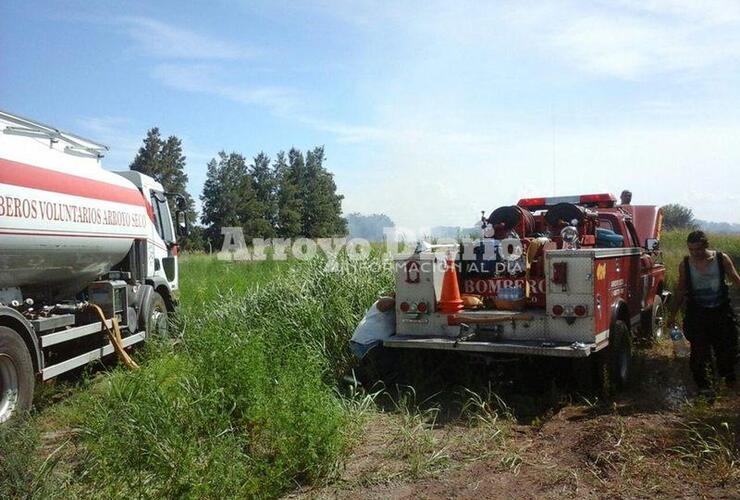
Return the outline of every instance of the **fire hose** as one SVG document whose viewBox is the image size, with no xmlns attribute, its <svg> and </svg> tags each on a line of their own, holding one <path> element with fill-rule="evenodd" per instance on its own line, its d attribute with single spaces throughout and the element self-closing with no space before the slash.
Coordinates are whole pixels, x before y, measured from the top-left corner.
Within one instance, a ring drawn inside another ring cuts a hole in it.
<svg viewBox="0 0 740 500">
<path fill-rule="evenodd" d="M 118 321 L 115 317 L 111 318 L 112 330 L 108 327 L 107 320 L 103 311 L 97 304 L 88 304 L 88 307 L 96 311 L 101 321 L 102 326 L 108 335 L 116 353 L 125 366 L 133 370 L 139 368 L 138 364 L 132 359 L 124 349 Z"/>
</svg>

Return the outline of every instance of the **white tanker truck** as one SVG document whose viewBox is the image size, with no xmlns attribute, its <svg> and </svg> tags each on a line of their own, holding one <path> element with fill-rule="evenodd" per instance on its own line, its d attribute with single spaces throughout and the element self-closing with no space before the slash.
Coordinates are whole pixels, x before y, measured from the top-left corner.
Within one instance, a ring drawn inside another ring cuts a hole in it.
<svg viewBox="0 0 740 500">
<path fill-rule="evenodd" d="M 168 312 L 173 311 L 177 303 L 178 282 L 177 239 L 188 232 L 182 196 L 165 192 L 160 184 L 149 177 L 133 171 L 113 173 L 102 168 L 100 162 L 107 147 L 43 124 L 0 111 L 0 424 L 15 414 L 30 408 L 36 379 L 46 380 L 112 353 L 143 341 L 148 335 L 166 333 Z M 174 230 L 167 197 L 177 198 L 177 234 Z"/>
</svg>

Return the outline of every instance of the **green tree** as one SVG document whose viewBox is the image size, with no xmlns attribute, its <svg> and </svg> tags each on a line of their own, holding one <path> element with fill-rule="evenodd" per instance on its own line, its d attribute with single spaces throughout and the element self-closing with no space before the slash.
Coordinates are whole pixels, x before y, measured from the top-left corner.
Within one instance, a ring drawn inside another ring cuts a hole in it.
<svg viewBox="0 0 740 500">
<path fill-rule="evenodd" d="M 254 157 L 251 165 L 247 166 L 243 156 L 237 153 L 227 154 L 222 152 L 208 164 L 207 178 L 201 198 L 203 204 L 201 221 L 206 225 L 206 237 L 216 246 L 221 240 L 220 228 L 228 226 L 242 226 L 246 240 L 259 237 L 266 238 L 277 236 L 291 238 L 302 236 L 315 238 L 347 234 L 346 222 L 341 216 L 341 202 L 343 197 L 337 193 L 333 177 L 323 166 L 325 156 L 323 147 L 316 147 L 305 155 L 294 147 L 286 154 L 282 151 L 277 154 L 272 168 L 270 159 L 263 151 Z"/>
<path fill-rule="evenodd" d="M 242 227 L 246 240 L 256 237 L 257 230 L 254 223 L 259 218 L 259 205 L 256 198 L 252 178 L 249 173 L 245 159 L 242 155 L 234 152 L 227 154 L 222 150 L 218 155 L 218 160 L 212 159 L 209 163 L 207 169 L 207 176 L 201 197 L 202 203 L 202 215 L 201 220 L 206 226 L 205 236 L 215 246 L 219 246 L 222 240 L 221 227 Z"/>
<path fill-rule="evenodd" d="M 228 157 L 222 150 L 218 155 L 219 160 L 211 159 L 207 165 L 207 176 L 201 196 L 202 206 L 201 222 L 206 226 L 205 235 L 212 245 L 217 245 L 221 240 L 221 227 L 239 225 L 237 210 L 233 203 L 230 203 L 230 197 L 228 192 L 230 185 L 225 182 L 224 167 Z"/>
<path fill-rule="evenodd" d="M 208 250 L 208 244 L 206 239 L 205 230 L 204 226 L 192 224 L 190 228 L 190 231 L 187 238 L 187 250 L 194 252 L 200 252 Z"/>
<path fill-rule="evenodd" d="M 313 238 L 347 234 L 347 221 L 341 217 L 341 204 L 343 196 L 336 193 L 336 186 L 333 179 L 333 174 L 329 173 L 323 166 L 325 158 L 323 145 L 307 152 L 305 166 L 302 179 L 303 183 L 302 195 L 303 199 L 303 231 L 306 236 Z"/>
<path fill-rule="evenodd" d="M 302 229 L 302 216 L 303 208 L 300 189 L 303 166 L 303 158 L 299 151 L 291 149 L 289 153 L 289 158 L 288 162 L 283 151 L 279 152 L 276 157 L 275 172 L 277 180 L 277 234 L 282 237 L 293 237 L 301 235 Z"/>
<path fill-rule="evenodd" d="M 161 174 L 160 161 L 161 163 L 161 152 L 163 144 L 158 127 L 154 127 L 147 131 L 143 146 L 139 148 L 139 150 L 129 168 L 133 170 L 149 176 L 159 181 Z"/>
<path fill-rule="evenodd" d="M 162 139 L 158 128 L 154 127 L 148 131 L 143 143 L 129 168 L 132 170 L 140 172 L 153 178 L 162 185 L 165 192 L 181 194 L 185 200 L 186 212 L 189 220 L 194 223 L 197 217 L 193 198 L 187 191 L 188 176 L 185 172 L 186 158 L 183 153 L 181 140 L 175 136 L 169 136 L 166 140 Z M 170 213 L 174 218 L 177 207 L 174 198 L 169 198 Z M 194 242 L 190 237 L 183 242 L 185 248 L 191 249 Z"/>
<path fill-rule="evenodd" d="M 384 241 L 384 236 L 383 229 L 396 226 L 391 219 L 385 214 L 379 214 L 363 215 L 359 213 L 352 213 L 346 216 L 349 237 L 366 239 L 370 241 Z"/>
<path fill-rule="evenodd" d="M 166 192 L 179 193 L 185 198 L 188 212 L 191 220 L 195 220 L 194 200 L 187 190 L 188 176 L 185 172 L 186 158 L 182 150 L 182 143 L 180 139 L 175 136 L 170 136 L 162 145 L 160 157 L 161 157 L 160 163 L 161 175 L 158 180 L 164 187 Z"/>
<path fill-rule="evenodd" d="M 229 185 L 228 193 L 230 202 L 235 205 L 239 222 L 244 232 L 245 239 L 248 241 L 256 237 L 260 237 L 263 226 L 261 207 L 256 195 L 253 176 L 250 174 L 245 157 L 237 153 L 231 153 L 226 164 L 225 178 Z"/>
<path fill-rule="evenodd" d="M 661 207 L 663 214 L 663 227 L 668 230 L 675 229 L 694 229 L 698 226 L 694 218 L 693 212 L 690 208 L 677 204 L 669 204 Z"/>
<path fill-rule="evenodd" d="M 277 183 L 276 172 L 270 167 L 270 158 L 264 152 L 260 152 L 253 160 L 250 171 L 256 200 L 256 205 L 257 215 L 254 223 L 255 237 L 270 238 L 276 235 L 278 207 L 277 192 Z"/>
</svg>

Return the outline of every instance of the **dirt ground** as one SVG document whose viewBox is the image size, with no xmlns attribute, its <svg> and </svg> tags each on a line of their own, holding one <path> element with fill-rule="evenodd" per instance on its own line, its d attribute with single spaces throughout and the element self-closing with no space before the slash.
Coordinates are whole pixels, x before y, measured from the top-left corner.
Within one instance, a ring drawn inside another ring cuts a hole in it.
<svg viewBox="0 0 740 500">
<path fill-rule="evenodd" d="M 446 388 L 435 394 L 412 393 L 417 410 L 410 410 L 399 395 L 386 411 L 370 410 L 352 454 L 340 473 L 323 487 L 295 490 L 288 498 L 365 498 L 369 499 L 444 498 L 740 498 L 740 439 L 740 397 L 737 391 L 721 387 L 717 399 L 711 404 L 694 395 L 687 360 L 674 358 L 669 340 L 654 347 L 635 350 L 635 380 L 632 387 L 611 401 L 591 400 L 547 387 L 548 373 L 538 373 L 539 382 L 500 387 L 503 403 L 490 396 L 472 400 L 445 396 Z"/>
</svg>

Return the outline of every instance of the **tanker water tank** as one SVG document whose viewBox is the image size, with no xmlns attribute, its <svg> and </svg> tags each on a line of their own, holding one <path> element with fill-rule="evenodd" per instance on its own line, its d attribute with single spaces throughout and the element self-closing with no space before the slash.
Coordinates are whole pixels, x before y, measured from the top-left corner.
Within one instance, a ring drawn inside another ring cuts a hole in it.
<svg viewBox="0 0 740 500">
<path fill-rule="evenodd" d="M 78 291 L 99 275 L 108 271 L 125 257 L 135 240 L 151 238 L 153 229 L 144 197 L 131 182 L 102 168 L 97 157 L 74 153 L 63 140 L 54 141 L 0 132 L 0 288 L 19 287 L 23 290 L 42 288 L 57 295 Z M 0 117 L 0 129 L 16 125 Z"/>
</svg>

